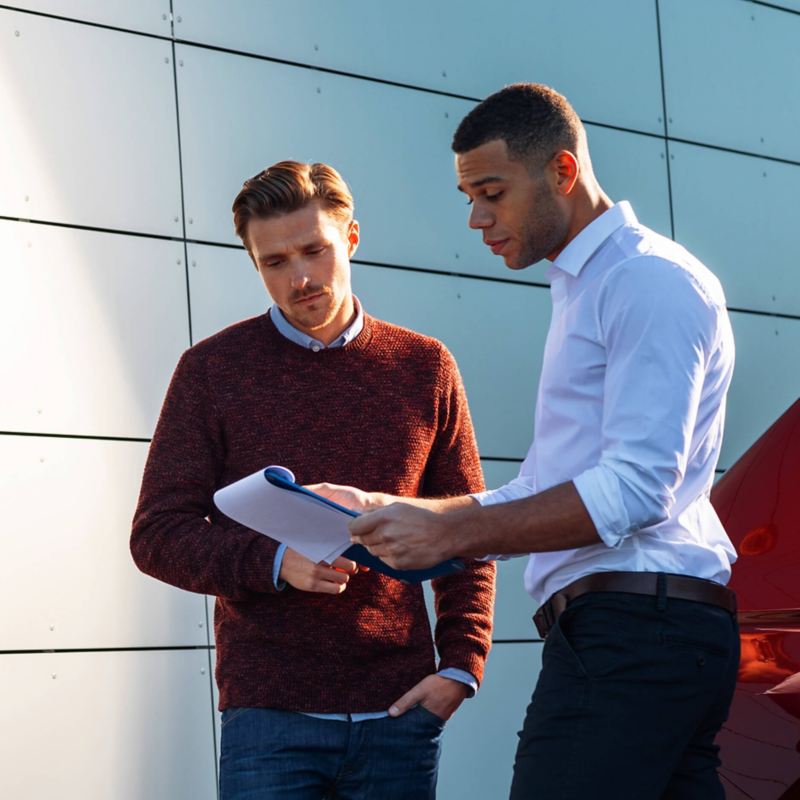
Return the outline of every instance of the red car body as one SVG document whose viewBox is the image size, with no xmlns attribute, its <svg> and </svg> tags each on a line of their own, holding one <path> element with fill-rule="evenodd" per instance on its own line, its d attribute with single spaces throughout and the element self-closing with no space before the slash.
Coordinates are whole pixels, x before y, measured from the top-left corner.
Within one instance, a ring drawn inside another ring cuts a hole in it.
<svg viewBox="0 0 800 800">
<path fill-rule="evenodd" d="M 800 800 L 800 399 L 717 482 L 711 499 L 738 553 L 730 585 L 737 593 L 741 634 L 741 658 L 736 691 L 729 718 L 717 739 L 722 762 L 720 769 L 728 800 Z"/>
</svg>

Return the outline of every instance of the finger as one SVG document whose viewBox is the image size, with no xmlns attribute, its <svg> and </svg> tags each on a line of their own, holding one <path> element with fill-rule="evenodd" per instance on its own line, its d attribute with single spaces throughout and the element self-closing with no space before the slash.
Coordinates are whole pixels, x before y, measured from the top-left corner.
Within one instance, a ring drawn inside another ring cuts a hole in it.
<svg viewBox="0 0 800 800">
<path fill-rule="evenodd" d="M 419 703 L 424 698 L 425 693 L 416 685 L 389 707 L 388 712 L 390 716 L 395 717 L 400 716 Z"/>
<path fill-rule="evenodd" d="M 314 578 L 331 583 L 342 584 L 346 584 L 349 580 L 351 574 L 320 563 L 314 570 Z"/>
<path fill-rule="evenodd" d="M 339 556 L 330 564 L 331 568 L 350 574 L 356 574 L 359 570 L 359 565 L 353 561 Z"/>
<path fill-rule="evenodd" d="M 357 536 L 361 537 L 374 531 L 383 521 L 383 508 L 378 510 L 367 512 L 351 520 L 348 526 L 351 536 Z"/>
</svg>

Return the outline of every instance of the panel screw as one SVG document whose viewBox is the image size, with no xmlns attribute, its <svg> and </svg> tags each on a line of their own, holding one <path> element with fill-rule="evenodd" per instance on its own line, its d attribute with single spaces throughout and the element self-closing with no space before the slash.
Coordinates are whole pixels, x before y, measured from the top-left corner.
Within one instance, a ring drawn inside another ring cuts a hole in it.
<svg viewBox="0 0 800 800">
<path fill-rule="evenodd" d="M 162 20 L 166 21 L 167 19 L 167 14 L 165 13 L 163 14 L 162 15 Z"/>
<path fill-rule="evenodd" d="M 670 154 L 670 160 L 674 160 L 675 157 L 674 154 Z"/>
<path fill-rule="evenodd" d="M 444 112 L 444 117 L 447 119 L 449 119 L 449 112 Z"/>
<path fill-rule="evenodd" d="M 51 676 L 51 677 L 54 681 L 57 677 L 57 675 L 56 673 L 52 673 Z"/>
<path fill-rule="evenodd" d="M 192 267 L 196 267 L 196 261 L 192 261 L 191 264 Z"/>
<path fill-rule="evenodd" d="M 767 172 L 763 172 L 762 174 L 766 179 L 767 175 Z"/>
<path fill-rule="evenodd" d="M 190 225 L 193 224 L 193 218 L 189 218 L 188 222 Z"/>
<path fill-rule="evenodd" d="M 180 265 L 182 263 L 181 259 L 177 259 L 176 262 L 177 265 Z"/>
<path fill-rule="evenodd" d="M 658 122 L 660 123 L 662 122 L 662 118 L 660 115 L 658 118 Z"/>
<path fill-rule="evenodd" d="M 43 458 L 41 458 L 39 459 L 40 463 L 45 463 L 45 459 Z M 51 629 L 52 631 L 52 628 Z"/>
<path fill-rule="evenodd" d="M 455 255 L 454 253 L 455 259 L 459 259 L 459 253 L 455 253 Z"/>
<path fill-rule="evenodd" d="M 184 63 L 183 60 L 179 60 L 179 66 L 183 67 Z"/>
<path fill-rule="evenodd" d="M 318 44 L 314 44 L 314 46 L 313 46 L 315 51 L 319 51 L 319 46 Z"/>
<path fill-rule="evenodd" d="M 54 631 L 56 626 L 52 625 L 48 627 L 50 631 Z"/>
<path fill-rule="evenodd" d="M 41 415 L 42 413 L 42 409 L 37 409 L 37 415 Z"/>
<path fill-rule="evenodd" d="M 182 17 L 180 16 L 177 17 L 177 22 L 180 23 L 182 22 Z"/>
<path fill-rule="evenodd" d="M 662 152 L 660 155 L 660 156 L 662 160 L 665 159 L 665 154 Z"/>
<path fill-rule="evenodd" d="M 764 137 L 760 137 L 760 142 L 763 143 L 765 142 Z"/>
<path fill-rule="evenodd" d="M 203 628 L 204 624 L 203 622 L 199 622 L 198 624 L 198 628 Z"/>
<path fill-rule="evenodd" d="M 673 119 L 670 117 L 669 116 L 668 121 L 671 125 L 673 123 Z"/>
<path fill-rule="evenodd" d="M 177 222 L 179 221 L 179 217 L 177 216 L 174 217 L 174 222 L 178 223 Z"/>
<path fill-rule="evenodd" d="M 316 93 L 319 94 L 321 94 L 321 88 L 319 87 L 316 88 Z"/>
<path fill-rule="evenodd" d="M 206 672 L 205 668 L 201 668 L 201 674 L 204 675 L 206 674 Z"/>
<path fill-rule="evenodd" d="M 169 64 L 169 58 L 167 57 L 164 58 L 164 63 L 167 64 Z"/>
<path fill-rule="evenodd" d="M 20 37 L 20 32 L 19 30 L 15 30 L 15 37 Z"/>
<path fill-rule="evenodd" d="M 447 75 L 446 71 L 443 70 L 442 73 L 442 77 L 447 77 Z"/>
<path fill-rule="evenodd" d="M 25 203 L 26 202 L 29 202 L 30 198 L 27 194 L 24 198 Z"/>
</svg>

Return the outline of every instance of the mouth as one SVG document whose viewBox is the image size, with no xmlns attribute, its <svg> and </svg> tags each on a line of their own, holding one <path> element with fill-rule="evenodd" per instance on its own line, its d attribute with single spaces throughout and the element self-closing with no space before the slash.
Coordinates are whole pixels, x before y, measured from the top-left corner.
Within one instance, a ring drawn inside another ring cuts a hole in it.
<svg viewBox="0 0 800 800">
<path fill-rule="evenodd" d="M 498 255 L 502 250 L 505 245 L 508 241 L 508 239 L 501 240 L 486 240 L 485 244 L 490 247 L 493 254 Z"/>
<path fill-rule="evenodd" d="M 325 293 L 323 292 L 320 292 L 302 297 L 295 300 L 295 304 L 300 305 L 307 305 L 312 303 L 324 297 Z"/>
</svg>

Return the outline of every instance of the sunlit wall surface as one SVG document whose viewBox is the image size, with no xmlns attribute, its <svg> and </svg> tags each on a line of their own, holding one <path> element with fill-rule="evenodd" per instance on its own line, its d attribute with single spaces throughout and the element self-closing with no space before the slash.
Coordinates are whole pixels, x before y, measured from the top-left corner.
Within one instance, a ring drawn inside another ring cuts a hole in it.
<svg viewBox="0 0 800 800">
<path fill-rule="evenodd" d="M 643 222 L 691 247 L 725 282 L 739 351 L 721 469 L 727 468 L 800 392 L 800 214 L 800 3 L 733 0 L 516 0 L 489 5 L 473 0 L 385 4 L 363 0 L 235 0 L 33 0 L 0 9 L 0 364 L 0 445 L 3 524 L 0 541 L 0 682 L 3 687 L 0 796 L 12 798 L 214 798 L 217 733 L 209 602 L 139 575 L 127 554 L 129 526 L 148 443 L 172 368 L 183 349 L 230 322 L 265 311 L 269 299 L 233 233 L 229 206 L 243 179 L 278 159 L 323 160 L 336 165 L 353 187 L 363 238 L 353 276 L 357 293 L 370 313 L 444 339 L 461 364 L 489 486 L 513 477 L 532 433 L 533 399 L 550 312 L 542 267 L 511 274 L 467 228 L 463 199 L 455 190 L 449 141 L 456 124 L 477 100 L 506 83 L 524 79 L 549 83 L 570 97 L 587 126 L 597 174 L 614 199 L 630 199 Z M 538 669 L 541 645 L 530 622 L 531 603 L 521 588 L 522 561 L 501 564 L 495 639 L 483 689 L 448 725 L 440 784 L 440 798 L 502 798 L 507 792 L 517 731 Z"/>
</svg>

